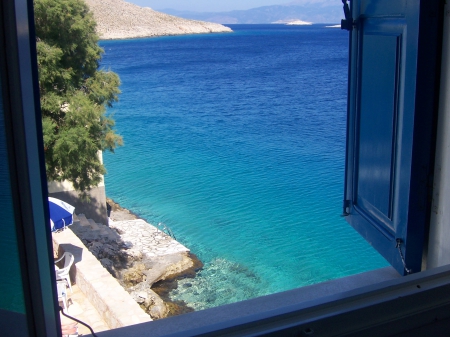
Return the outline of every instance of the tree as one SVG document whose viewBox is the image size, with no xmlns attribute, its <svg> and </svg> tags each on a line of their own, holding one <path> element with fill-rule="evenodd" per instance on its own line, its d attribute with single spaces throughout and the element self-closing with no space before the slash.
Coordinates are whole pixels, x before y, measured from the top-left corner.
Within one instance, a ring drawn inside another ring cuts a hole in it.
<svg viewBox="0 0 450 337">
<path fill-rule="evenodd" d="M 114 132 L 114 120 L 106 114 L 106 107 L 118 100 L 120 80 L 114 72 L 98 69 L 103 49 L 98 46 L 98 37 L 95 32 L 95 21 L 83 0 L 34 0 L 40 95 L 44 138 L 44 146 L 47 176 L 49 180 L 56 181 L 68 180 L 73 183 L 75 189 L 84 193 L 99 184 L 103 175 L 106 171 L 98 156 L 98 151 L 109 150 L 113 152 L 116 147 L 122 144 L 122 137 Z"/>
</svg>

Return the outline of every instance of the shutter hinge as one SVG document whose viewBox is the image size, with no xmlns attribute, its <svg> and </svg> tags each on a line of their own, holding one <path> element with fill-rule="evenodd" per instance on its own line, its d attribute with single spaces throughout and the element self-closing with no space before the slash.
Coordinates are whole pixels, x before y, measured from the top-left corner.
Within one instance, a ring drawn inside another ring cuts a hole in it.
<svg viewBox="0 0 450 337">
<path fill-rule="evenodd" d="M 350 215 L 350 211 L 351 201 L 349 200 L 344 200 L 343 203 L 343 212 L 341 216 L 341 217 L 345 217 Z"/>
<path fill-rule="evenodd" d="M 345 19 L 342 19 L 341 22 L 341 29 L 344 30 L 344 29 L 350 31 L 353 29 L 353 20 L 348 3 L 346 2 L 349 0 L 342 0 Z"/>
</svg>

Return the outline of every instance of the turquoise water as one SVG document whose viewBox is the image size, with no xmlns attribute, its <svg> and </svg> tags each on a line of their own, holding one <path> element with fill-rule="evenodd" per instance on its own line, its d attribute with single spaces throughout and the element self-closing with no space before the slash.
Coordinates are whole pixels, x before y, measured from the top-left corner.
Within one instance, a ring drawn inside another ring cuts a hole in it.
<svg viewBox="0 0 450 337">
<path fill-rule="evenodd" d="M 259 25 L 230 25 L 235 33 L 185 36 L 102 42 L 105 53 L 102 65 L 118 73 L 122 81 L 120 101 L 110 112 L 114 113 L 118 132 L 124 137 L 125 145 L 113 154 L 105 154 L 107 196 L 151 222 L 161 222 L 170 227 L 179 241 L 191 249 L 205 264 L 195 279 L 186 279 L 179 282 L 179 287 L 170 294 L 173 299 L 183 300 L 197 310 L 282 291 L 386 266 L 386 262 L 340 217 L 343 191 L 345 146 L 348 35 L 340 30 L 319 25 L 307 26 Z"/>
</svg>

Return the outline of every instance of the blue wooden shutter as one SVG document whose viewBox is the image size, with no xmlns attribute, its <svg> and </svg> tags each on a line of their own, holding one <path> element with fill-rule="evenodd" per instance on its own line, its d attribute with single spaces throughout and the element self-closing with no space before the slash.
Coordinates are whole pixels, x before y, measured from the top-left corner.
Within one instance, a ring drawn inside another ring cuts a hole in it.
<svg viewBox="0 0 450 337">
<path fill-rule="evenodd" d="M 353 27 L 350 36 L 350 49 L 346 172 L 344 212 L 349 223 L 401 274 L 420 271 L 429 215 L 429 174 L 432 170 L 434 122 L 437 85 L 437 60 L 441 9 L 438 1 L 351 0 Z"/>
</svg>

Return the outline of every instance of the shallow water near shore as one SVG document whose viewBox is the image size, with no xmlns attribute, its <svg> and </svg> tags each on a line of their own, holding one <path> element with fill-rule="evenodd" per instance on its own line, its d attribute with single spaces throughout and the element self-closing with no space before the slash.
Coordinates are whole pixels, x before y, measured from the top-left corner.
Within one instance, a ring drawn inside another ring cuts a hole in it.
<svg viewBox="0 0 450 337">
<path fill-rule="evenodd" d="M 118 73 L 122 82 L 120 100 L 110 111 L 114 114 L 118 132 L 124 137 L 125 145 L 113 154 L 105 153 L 104 160 L 108 173 L 105 177 L 107 195 L 151 223 L 164 223 L 172 229 L 178 241 L 186 246 L 203 261 L 204 266 L 195 279 L 183 279 L 170 296 L 175 300 L 182 300 L 197 310 L 291 289 L 386 266 L 386 262 L 340 217 L 343 194 L 345 143 L 348 34 L 338 29 L 327 28 L 323 25 L 303 26 L 263 25 L 230 25 L 234 34 L 212 34 L 100 42 L 105 51 L 102 66 Z"/>
</svg>

